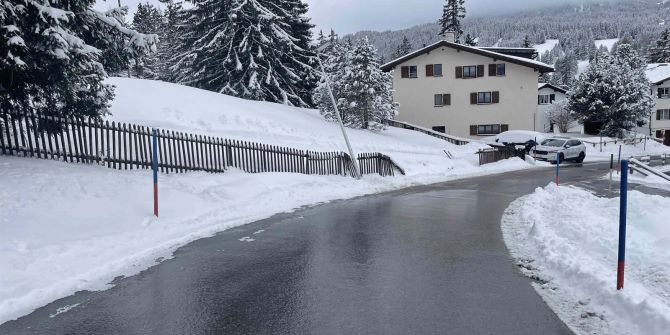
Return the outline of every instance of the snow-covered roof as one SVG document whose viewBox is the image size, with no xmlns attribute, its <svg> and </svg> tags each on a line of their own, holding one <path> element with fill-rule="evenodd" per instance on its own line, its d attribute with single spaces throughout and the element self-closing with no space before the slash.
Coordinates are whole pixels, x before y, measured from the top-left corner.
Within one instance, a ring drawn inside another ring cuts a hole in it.
<svg viewBox="0 0 670 335">
<path fill-rule="evenodd" d="M 481 48 L 468 46 L 443 40 L 442 40 L 433 44 L 391 61 L 381 66 L 382 71 L 389 71 L 397 65 L 438 48 L 443 47 L 448 47 L 464 51 L 499 60 L 503 60 L 512 63 L 537 69 L 541 73 L 554 72 L 554 67 L 538 61 L 526 58 L 508 55 L 483 49 Z"/>
<path fill-rule="evenodd" d="M 554 90 L 555 91 L 560 92 L 564 94 L 568 91 L 560 87 L 553 85 L 549 83 L 538 83 L 538 90 L 544 88 L 550 88 Z"/>
<path fill-rule="evenodd" d="M 670 63 L 653 63 L 647 65 L 646 73 L 647 77 L 652 84 L 659 84 L 666 80 L 670 79 Z"/>
</svg>

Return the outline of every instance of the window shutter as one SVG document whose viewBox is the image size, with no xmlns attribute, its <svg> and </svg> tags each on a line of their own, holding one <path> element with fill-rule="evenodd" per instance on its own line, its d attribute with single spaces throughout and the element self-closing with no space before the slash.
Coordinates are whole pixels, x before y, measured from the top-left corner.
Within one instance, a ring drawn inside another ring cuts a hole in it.
<svg viewBox="0 0 670 335">
<path fill-rule="evenodd" d="M 426 75 L 427 77 L 431 77 L 434 76 L 434 66 L 431 64 L 427 65 L 426 66 Z"/>
<path fill-rule="evenodd" d="M 658 98 L 661 98 L 662 96 L 662 90 L 663 92 L 662 88 L 658 88 L 658 95 L 657 93 Z"/>
<path fill-rule="evenodd" d="M 478 65 L 477 68 L 477 77 L 483 77 L 485 74 L 485 66 L 483 65 Z"/>
<path fill-rule="evenodd" d="M 538 105 L 542 104 L 541 103 L 541 95 L 538 95 Z"/>
<path fill-rule="evenodd" d="M 498 91 L 494 91 L 493 93 L 492 91 L 492 103 L 499 103 L 500 101 L 500 95 Z"/>
<path fill-rule="evenodd" d="M 497 71 L 496 64 L 489 64 L 489 76 L 495 76 L 497 75 Z"/>
<path fill-rule="evenodd" d="M 473 135 L 477 135 L 477 126 L 475 125 L 471 125 L 470 128 L 470 135 L 475 136 Z"/>
<path fill-rule="evenodd" d="M 656 120 L 661 120 L 661 111 L 659 110 L 657 110 L 656 115 Z"/>
<path fill-rule="evenodd" d="M 449 94 L 444 94 L 443 97 L 443 101 L 444 105 L 448 105 L 447 106 L 451 105 L 451 95 Z"/>
<path fill-rule="evenodd" d="M 407 66 L 402 66 L 401 69 L 401 77 L 404 78 L 409 78 L 409 67 Z"/>
<path fill-rule="evenodd" d="M 474 105 L 477 104 L 477 95 L 479 95 L 475 92 L 470 94 L 470 103 Z"/>
<path fill-rule="evenodd" d="M 553 103 L 555 100 L 555 94 L 550 94 L 550 103 Z"/>
<path fill-rule="evenodd" d="M 463 67 L 459 66 L 457 67 L 456 67 L 455 71 L 456 75 L 456 78 L 459 79 L 463 78 Z"/>
<path fill-rule="evenodd" d="M 501 124 L 501 132 L 504 132 L 509 131 L 509 125 L 507 124 Z"/>
</svg>

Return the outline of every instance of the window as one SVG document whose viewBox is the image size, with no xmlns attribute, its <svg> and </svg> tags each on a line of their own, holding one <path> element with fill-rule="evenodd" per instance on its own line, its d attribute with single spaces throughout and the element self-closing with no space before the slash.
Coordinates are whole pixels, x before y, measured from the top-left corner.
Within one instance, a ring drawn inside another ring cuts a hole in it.
<svg viewBox="0 0 670 335">
<path fill-rule="evenodd" d="M 479 125 L 478 128 L 478 135 L 489 135 L 500 134 L 500 125 Z"/>
<path fill-rule="evenodd" d="M 476 78 L 477 76 L 477 66 L 464 66 L 463 69 L 463 73 L 462 77 L 465 78 Z"/>
<path fill-rule="evenodd" d="M 426 66 L 426 76 L 429 77 L 441 77 L 442 75 L 442 64 L 429 64 L 427 65 Z"/>
<path fill-rule="evenodd" d="M 477 100 L 477 104 L 488 104 L 492 103 L 492 96 L 491 92 L 478 92 Z"/>
<path fill-rule="evenodd" d="M 505 76 L 505 64 L 496 64 L 496 76 Z"/>
<path fill-rule="evenodd" d="M 434 105 L 435 107 L 439 107 L 451 105 L 451 98 L 450 94 L 435 94 L 434 97 Z"/>
<path fill-rule="evenodd" d="M 546 104 L 550 104 L 550 95 L 539 95 L 538 98 L 538 104 L 542 105 Z"/>
<path fill-rule="evenodd" d="M 432 129 L 433 131 L 442 133 L 446 133 L 446 127 L 444 126 L 433 126 Z"/>
<path fill-rule="evenodd" d="M 496 104 L 500 102 L 500 93 L 497 91 L 490 92 L 474 92 L 470 94 L 470 103 L 474 105 L 477 104 Z"/>
<path fill-rule="evenodd" d="M 666 87 L 664 88 L 658 88 L 658 98 L 663 99 L 665 99 L 670 98 L 670 88 Z"/>
<path fill-rule="evenodd" d="M 402 66 L 401 69 L 401 78 L 417 78 L 417 66 Z"/>
<path fill-rule="evenodd" d="M 470 136 L 485 135 L 494 135 L 499 134 L 503 132 L 509 131 L 509 124 L 491 124 L 487 125 L 470 125 Z"/>
<path fill-rule="evenodd" d="M 658 110 L 657 111 L 656 120 L 670 120 L 670 109 L 660 109 Z"/>
</svg>

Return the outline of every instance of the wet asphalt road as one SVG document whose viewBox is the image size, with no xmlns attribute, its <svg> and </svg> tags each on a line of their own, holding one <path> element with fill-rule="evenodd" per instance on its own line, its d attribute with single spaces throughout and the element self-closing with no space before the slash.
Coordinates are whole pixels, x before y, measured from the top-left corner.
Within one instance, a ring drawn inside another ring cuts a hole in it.
<svg viewBox="0 0 670 335">
<path fill-rule="evenodd" d="M 0 334 L 562 334 L 572 333 L 545 304 L 531 286 L 531 281 L 520 274 L 510 257 L 502 239 L 499 220 L 510 202 L 553 180 L 553 169 L 543 169 L 469 179 L 332 203 L 278 216 L 221 233 L 214 237 L 197 241 L 177 250 L 174 257 L 135 276 L 118 280 L 114 288 L 100 292 L 84 292 L 59 300 L 24 317 L 0 326 Z M 606 183 L 587 181 L 603 176 L 607 165 L 596 164 L 563 169 L 562 181 L 601 190 Z M 67 312 L 51 317 L 59 307 L 80 304 Z M 248 236 L 254 241 L 239 241 Z"/>
</svg>

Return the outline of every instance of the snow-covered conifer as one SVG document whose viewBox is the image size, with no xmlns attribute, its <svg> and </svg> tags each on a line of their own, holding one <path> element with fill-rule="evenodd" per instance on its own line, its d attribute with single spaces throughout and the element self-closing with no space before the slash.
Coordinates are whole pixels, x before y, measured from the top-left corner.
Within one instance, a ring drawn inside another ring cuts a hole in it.
<svg viewBox="0 0 670 335">
<path fill-rule="evenodd" d="M 649 61 L 652 63 L 663 63 L 670 62 L 670 28 L 666 28 L 661 34 L 661 36 L 649 50 Z"/>
<path fill-rule="evenodd" d="M 270 0 L 202 0 L 195 8 L 188 10 L 187 24 L 190 28 L 183 39 L 191 45 L 170 68 L 178 74 L 177 82 L 200 88 L 248 99 L 275 102 L 298 106 L 311 106 L 311 91 L 317 78 L 314 71 L 314 54 L 309 46 L 311 25 L 305 15 L 308 7 L 300 0 L 283 0 L 278 2 Z"/>
<path fill-rule="evenodd" d="M 407 36 L 403 37 L 402 43 L 398 46 L 396 50 L 392 56 L 394 59 L 402 57 L 412 52 L 413 48 L 412 44 L 411 43 L 407 37 L 405 37 Z"/>
<path fill-rule="evenodd" d="M 472 46 L 477 46 L 478 44 L 477 40 L 474 38 L 468 33 L 466 36 L 465 41 L 465 45 Z"/>
<path fill-rule="evenodd" d="M 12 112 L 35 112 L 55 116 L 99 116 L 107 111 L 109 101 L 113 96 L 113 87 L 102 82 L 107 76 L 103 59 L 104 53 L 111 49 L 130 55 L 134 55 L 151 50 L 156 36 L 140 34 L 122 25 L 115 11 L 104 13 L 93 10 L 94 0 L 75 0 L 65 3 L 30 0 L 4 0 L 0 10 L 0 84 L 3 88 L 0 92 L 0 110 Z"/>
<path fill-rule="evenodd" d="M 134 16 L 132 22 L 132 28 L 137 31 L 146 34 L 154 34 L 159 35 L 163 30 L 163 19 L 162 14 L 156 7 L 149 3 L 144 4 L 140 3 Z M 145 55 L 141 55 L 131 60 L 131 66 L 135 76 L 142 78 L 155 78 L 156 76 L 157 59 L 158 55 L 155 53 L 150 53 Z"/>
<path fill-rule="evenodd" d="M 464 0 L 447 0 L 443 8 L 443 13 L 441 18 L 439 21 L 441 27 L 440 34 L 444 34 L 447 32 L 453 32 L 455 35 L 455 40 L 460 43 L 460 38 L 463 33 L 462 21 L 465 17 L 466 11 L 464 4 Z"/>
</svg>

